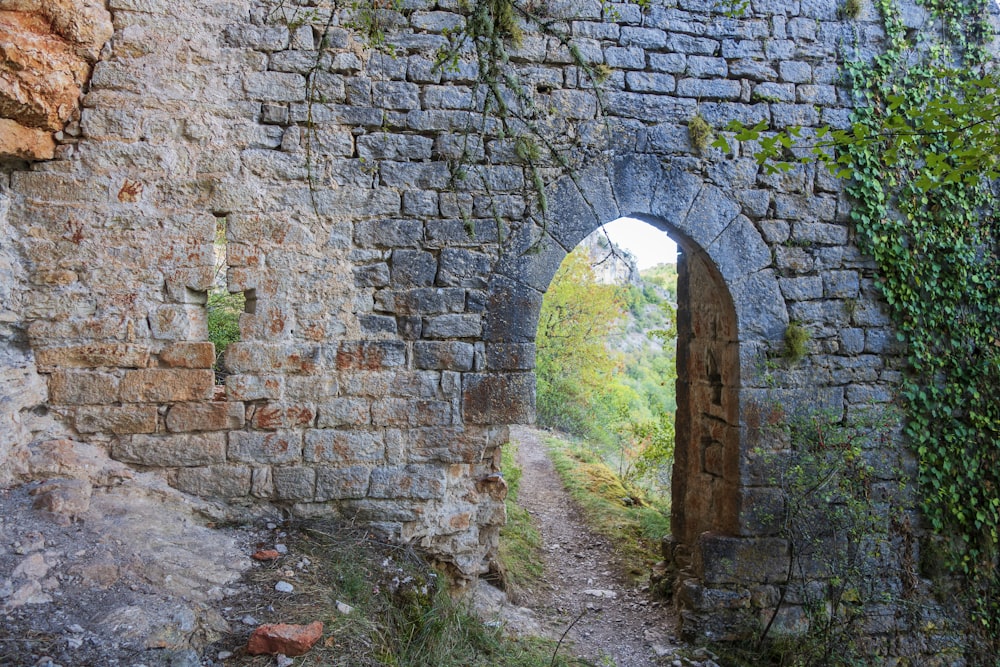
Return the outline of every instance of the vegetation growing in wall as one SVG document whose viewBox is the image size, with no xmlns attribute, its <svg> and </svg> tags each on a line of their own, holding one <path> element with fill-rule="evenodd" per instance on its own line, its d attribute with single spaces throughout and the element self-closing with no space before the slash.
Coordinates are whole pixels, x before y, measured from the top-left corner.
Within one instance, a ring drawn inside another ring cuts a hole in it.
<svg viewBox="0 0 1000 667">
<path fill-rule="evenodd" d="M 840 411 L 787 414 L 779 407 L 771 409 L 761 429 L 769 441 L 788 443 L 788 449 L 759 449 L 752 454 L 762 468 L 770 471 L 769 484 L 779 492 L 777 504 L 760 503 L 755 519 L 774 528 L 788 543 L 786 576 L 777 596 L 764 606 L 755 644 L 726 649 L 734 654 L 734 664 L 759 665 L 846 667 L 863 664 L 871 653 L 865 628 L 879 621 L 887 606 L 903 601 L 913 593 L 911 542 L 907 542 L 908 524 L 896 497 L 901 490 L 896 483 L 886 480 L 899 474 L 870 453 L 889 447 L 890 426 L 899 419 L 891 410 L 871 410 L 844 425 Z M 887 579 L 887 570 L 899 573 L 899 582 Z"/>
<path fill-rule="evenodd" d="M 994 395 L 1000 383 L 1000 233 L 993 181 L 999 176 L 1000 80 L 986 65 L 989 0 L 922 1 L 934 28 L 908 32 L 894 0 L 876 0 L 887 31 L 887 52 L 869 61 L 848 62 L 843 73 L 854 94 L 856 104 L 849 128 L 811 132 L 803 129 L 729 126 L 738 141 L 759 141 L 758 161 L 769 171 L 790 169 L 789 151 L 798 152 L 798 162 L 823 162 L 848 179 L 846 189 L 854 200 L 851 214 L 861 247 L 873 256 L 879 268 L 879 284 L 902 342 L 906 344 L 910 372 L 905 376 L 902 391 L 908 419 L 907 434 L 919 457 L 923 508 L 934 530 L 948 540 L 951 566 L 969 577 L 975 629 L 994 656 L 1000 644 L 1000 565 L 998 559 L 1000 516 L 1000 404 Z M 715 145 L 726 150 L 730 143 L 722 136 Z"/>
</svg>

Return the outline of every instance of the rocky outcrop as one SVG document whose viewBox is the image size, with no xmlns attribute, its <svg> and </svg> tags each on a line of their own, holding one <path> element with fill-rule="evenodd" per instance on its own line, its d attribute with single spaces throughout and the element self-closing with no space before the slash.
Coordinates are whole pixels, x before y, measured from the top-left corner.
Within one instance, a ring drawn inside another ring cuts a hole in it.
<svg viewBox="0 0 1000 667">
<path fill-rule="evenodd" d="M 22 159 L 51 159 L 55 153 L 55 142 L 51 133 L 61 131 L 77 111 L 81 92 L 104 45 L 113 33 L 111 16 L 99 0 L 0 0 L 0 156 Z"/>
</svg>

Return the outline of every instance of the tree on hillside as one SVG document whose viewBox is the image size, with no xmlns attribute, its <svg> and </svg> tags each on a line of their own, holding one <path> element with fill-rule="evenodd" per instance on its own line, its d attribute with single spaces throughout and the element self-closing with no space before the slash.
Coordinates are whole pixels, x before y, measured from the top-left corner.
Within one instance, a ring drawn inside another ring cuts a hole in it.
<svg viewBox="0 0 1000 667">
<path fill-rule="evenodd" d="M 626 397 L 614 395 L 626 391 L 611 380 L 620 363 L 616 355 L 609 351 L 606 340 L 619 327 L 625 304 L 620 287 L 598 283 L 585 252 L 573 251 L 563 262 L 553 279 L 543 302 L 538 328 L 536 362 L 538 397 L 538 420 L 540 424 L 561 429 L 580 436 L 606 438 L 606 434 L 595 432 L 602 421 L 595 413 L 604 410 L 615 412 L 613 405 Z"/>
</svg>

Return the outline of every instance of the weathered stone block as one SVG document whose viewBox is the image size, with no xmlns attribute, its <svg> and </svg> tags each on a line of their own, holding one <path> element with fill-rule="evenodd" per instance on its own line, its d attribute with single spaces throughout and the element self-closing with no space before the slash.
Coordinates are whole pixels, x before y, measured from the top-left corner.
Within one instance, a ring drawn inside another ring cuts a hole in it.
<svg viewBox="0 0 1000 667">
<path fill-rule="evenodd" d="M 315 494 L 316 486 L 316 470 L 312 468 L 295 466 L 295 467 L 273 467 L 271 473 L 275 497 L 281 500 L 290 500 L 305 501 L 312 500 Z"/>
<path fill-rule="evenodd" d="M 723 584 L 743 584 L 782 583 L 786 581 L 789 573 L 788 542 L 779 538 L 753 538 L 733 537 L 712 533 L 705 533 L 700 538 L 694 564 L 695 573 L 708 585 Z"/>
<path fill-rule="evenodd" d="M 468 374 L 463 375 L 463 418 L 469 424 L 502 424 L 533 423 L 535 415 L 535 382 L 533 373 L 485 374 Z"/>
<path fill-rule="evenodd" d="M 423 287 L 433 285 L 437 272 L 437 260 L 433 254 L 425 251 L 400 249 L 393 251 L 391 263 L 391 279 L 394 287 Z"/>
<path fill-rule="evenodd" d="M 178 470 L 172 484 L 181 491 L 204 497 L 217 498 L 233 498 L 246 496 L 250 494 L 252 479 L 252 472 L 250 467 L 241 465 L 213 465 L 215 466 L 184 468 Z"/>
<path fill-rule="evenodd" d="M 271 432 L 233 431 L 229 434 L 228 460 L 252 463 L 271 463 L 275 464 L 296 462 L 302 460 L 302 434 L 298 432 Z"/>
<path fill-rule="evenodd" d="M 129 405 L 127 406 L 109 406 L 81 407 L 76 411 L 74 422 L 77 431 L 82 434 L 95 433 L 107 433 L 119 435 L 128 434 L 154 433 L 157 429 L 157 409 L 155 405 Z"/>
<path fill-rule="evenodd" d="M 376 468 L 371 472 L 369 496 L 373 498 L 397 498 L 420 499 L 428 500 L 443 497 L 446 486 L 446 471 L 439 466 L 429 465 L 408 465 L 406 466 Z"/>
<path fill-rule="evenodd" d="M 524 371 L 533 370 L 535 366 L 535 345 L 531 343 L 490 343 L 485 346 L 485 353 L 486 369 L 492 371 Z"/>
<path fill-rule="evenodd" d="M 297 343 L 276 344 L 256 341 L 250 342 L 241 341 L 232 343 L 226 349 L 224 363 L 226 369 L 238 373 L 265 373 L 282 372 L 291 374 L 298 373 L 313 373 L 317 368 L 322 351 L 320 345 Z"/>
<path fill-rule="evenodd" d="M 467 371 L 472 369 L 474 353 L 474 346 L 470 343 L 451 341 L 416 341 L 413 349 L 414 359 L 414 366 L 419 369 Z"/>
<path fill-rule="evenodd" d="M 181 342 L 172 344 L 160 352 L 159 357 L 160 362 L 167 367 L 208 369 L 212 367 L 215 362 L 215 347 L 213 342 Z"/>
<path fill-rule="evenodd" d="M 224 462 L 226 458 L 226 435 L 222 433 L 206 433 L 200 434 L 147 435 L 136 435 L 119 439 L 112 448 L 112 457 L 118 460 L 146 466 L 169 467 L 184 467 L 199 466 Z"/>
<path fill-rule="evenodd" d="M 36 363 L 43 370 L 50 368 L 96 368 L 101 367 L 124 368 L 143 368 L 149 365 L 149 348 L 145 346 L 120 343 L 78 345 L 54 348 L 35 349 Z"/>
<path fill-rule="evenodd" d="M 388 398 L 375 401 L 372 405 L 372 423 L 376 426 L 423 426 L 446 425 L 451 423 L 452 419 L 451 402 L 435 400 L 417 400 L 394 398 Z"/>
<path fill-rule="evenodd" d="M 423 325 L 423 337 L 428 338 L 467 338 L 478 337 L 482 332 L 482 318 L 478 315 L 454 314 L 448 314 L 425 318 Z"/>
<path fill-rule="evenodd" d="M 405 344 L 400 341 L 369 342 L 365 341 L 344 341 L 337 347 L 334 357 L 334 362 L 337 369 L 341 371 L 348 370 L 378 370 L 397 367 L 405 365 L 406 355 Z"/>
<path fill-rule="evenodd" d="M 725 79 L 699 79 L 689 78 L 678 80 L 676 88 L 677 94 L 682 97 L 692 97 L 700 99 L 740 99 L 742 89 L 739 82 Z"/>
<path fill-rule="evenodd" d="M 306 431 L 304 457 L 306 461 L 317 463 L 345 464 L 377 462 L 383 460 L 385 452 L 384 436 L 380 432 L 348 431 L 323 429 Z"/>
<path fill-rule="evenodd" d="M 97 404 L 108 404 L 117 402 L 119 398 L 119 388 L 121 381 L 119 377 L 106 373 L 78 371 L 56 371 L 49 378 L 48 387 L 50 400 L 55 404 L 74 405 Z"/>
<path fill-rule="evenodd" d="M 315 500 L 320 502 L 331 500 L 354 499 L 363 498 L 368 495 L 369 482 L 371 474 L 371 468 L 363 466 L 349 466 L 341 468 L 335 468 L 323 467 L 318 469 L 316 476 Z"/>
<path fill-rule="evenodd" d="M 22 125 L 57 132 L 77 107 L 82 85 L 88 78 L 90 67 L 86 59 L 73 52 L 71 45 L 54 33 L 45 16 L 25 11 L 0 11 L 0 34 L 4 35 L 4 62 L 0 72 L 0 116 L 14 119 Z"/>
<path fill-rule="evenodd" d="M 494 276 L 491 280 L 487 308 L 484 318 L 483 339 L 488 342 L 534 342 L 542 298 L 542 294 L 531 287 L 502 276 Z"/>
<path fill-rule="evenodd" d="M 210 369 L 200 370 L 174 369 L 145 369 L 126 372 L 121 384 L 121 401 L 139 403 L 148 402 L 174 402 L 207 400 L 212 398 L 214 393 L 214 373 Z"/>
<path fill-rule="evenodd" d="M 238 375 L 234 374 L 226 376 L 226 394 L 229 399 L 235 401 L 276 400 L 281 399 L 285 385 L 285 377 L 269 375 Z"/>
<path fill-rule="evenodd" d="M 24 160 L 50 160 L 55 156 L 56 144 L 51 131 L 47 130 L 26 127 L 10 119 L 0 118 L 0 156 L 11 157 Z"/>
<path fill-rule="evenodd" d="M 206 402 L 202 403 L 180 403 L 172 406 L 167 413 L 166 424 L 168 430 L 174 432 L 197 431 L 212 431 L 238 429 L 243 427 L 245 419 L 244 414 L 245 410 L 243 404 L 238 402 Z"/>
<path fill-rule="evenodd" d="M 369 400 L 358 398 L 332 398 L 318 405 L 317 427 L 321 429 L 342 426 L 359 426 L 371 424 L 371 409 Z"/>
<path fill-rule="evenodd" d="M 246 75 L 244 79 L 244 88 L 247 94 L 254 98 L 269 102 L 297 102 L 306 100 L 306 78 L 300 74 L 279 72 L 253 72 Z"/>
<path fill-rule="evenodd" d="M 252 405 L 247 408 L 248 418 L 253 428 L 263 430 L 271 430 L 312 426 L 316 416 L 316 408 L 310 404 L 267 403 L 260 405 Z"/>
</svg>

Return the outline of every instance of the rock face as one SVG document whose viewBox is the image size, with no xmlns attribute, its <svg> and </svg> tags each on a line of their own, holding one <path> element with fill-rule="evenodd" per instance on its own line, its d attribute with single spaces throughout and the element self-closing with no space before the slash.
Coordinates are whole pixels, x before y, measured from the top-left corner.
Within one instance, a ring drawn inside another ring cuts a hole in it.
<svg viewBox="0 0 1000 667">
<path fill-rule="evenodd" d="M 0 0 L 0 158 L 5 156 L 23 159 L 51 159 L 55 152 L 55 142 L 50 134 L 61 130 L 77 111 L 81 93 L 102 48 L 114 31 L 110 15 L 99 0 Z"/>
</svg>

